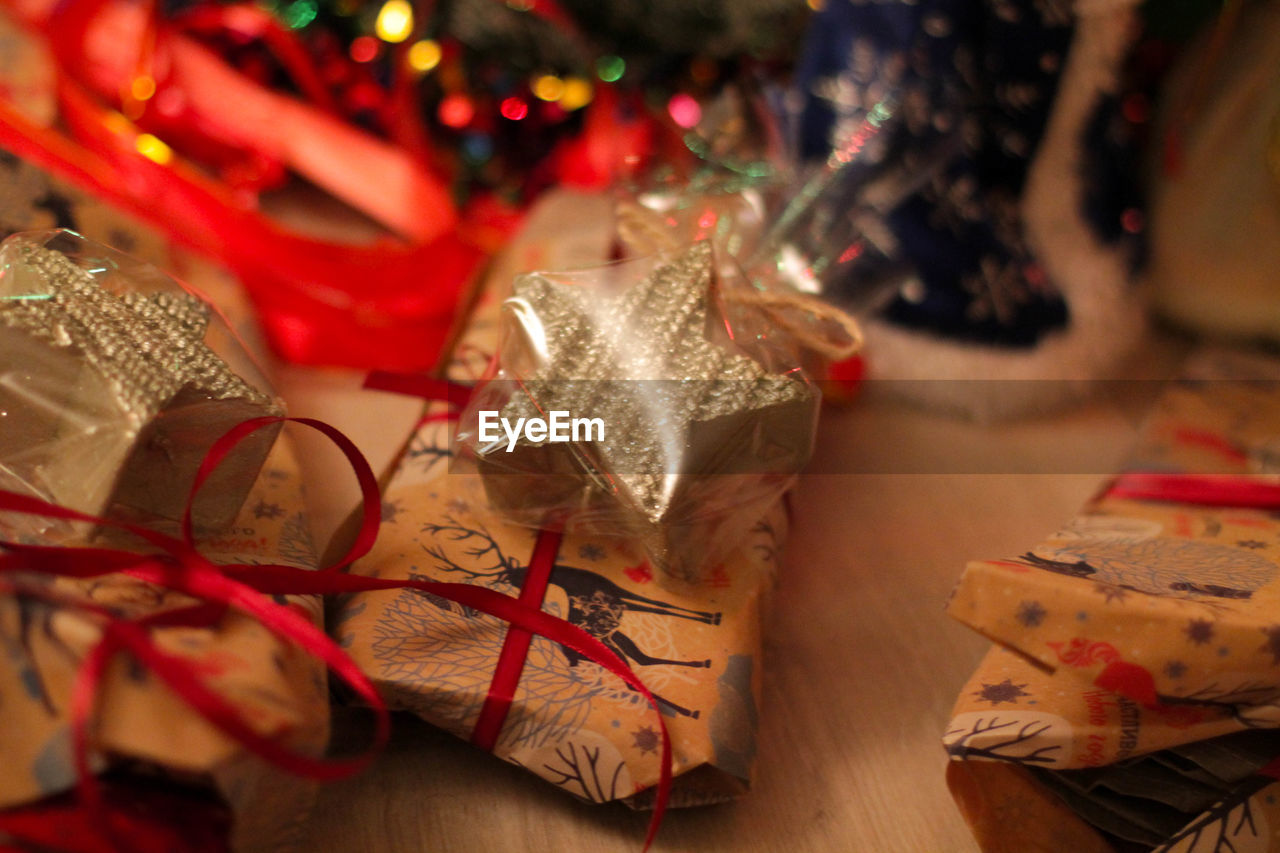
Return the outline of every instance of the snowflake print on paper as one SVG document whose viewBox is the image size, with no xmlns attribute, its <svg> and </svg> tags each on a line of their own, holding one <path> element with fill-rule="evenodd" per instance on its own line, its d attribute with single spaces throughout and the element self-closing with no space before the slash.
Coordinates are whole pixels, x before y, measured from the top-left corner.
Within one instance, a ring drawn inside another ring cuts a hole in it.
<svg viewBox="0 0 1280 853">
<path fill-rule="evenodd" d="M 580 558 L 592 561 L 598 561 L 604 558 L 606 554 L 605 550 L 601 546 L 592 543 L 588 543 L 581 546 L 578 553 Z"/>
<path fill-rule="evenodd" d="M 1197 645 L 1205 645 L 1212 641 L 1214 634 L 1213 624 L 1210 620 L 1196 619 L 1192 619 L 1184 630 L 1189 641 Z"/>
<path fill-rule="evenodd" d="M 384 501 L 381 503 L 380 516 L 381 522 L 385 524 L 390 523 L 394 523 L 398 515 L 406 511 L 400 505 L 398 501 Z"/>
<path fill-rule="evenodd" d="M 1026 627 L 1033 628 L 1040 626 L 1048 613 L 1038 601 L 1023 601 L 1019 606 L 1015 618 Z"/>
<path fill-rule="evenodd" d="M 1266 543 L 1255 539 L 1248 539 L 1246 540 L 1240 540 L 1236 543 L 1238 547 L 1254 550 L 1266 548 Z"/>
<path fill-rule="evenodd" d="M 1164 667 L 1163 671 L 1166 676 L 1171 679 L 1179 679 L 1183 677 L 1187 671 L 1187 667 L 1184 662 L 1176 661 L 1169 661 Z"/>
<path fill-rule="evenodd" d="M 656 754 L 660 743 L 659 733 L 649 726 L 645 726 L 635 730 L 631 733 L 633 740 L 633 745 L 643 753 L 647 753 L 652 752 Z"/>
<path fill-rule="evenodd" d="M 973 692 L 974 696 L 993 705 L 998 705 L 1004 702 L 1014 703 L 1021 698 L 1032 694 L 1023 689 L 1027 684 L 1014 684 L 1011 679 L 1007 678 L 1001 682 L 994 684 L 983 683 L 981 689 Z"/>
</svg>

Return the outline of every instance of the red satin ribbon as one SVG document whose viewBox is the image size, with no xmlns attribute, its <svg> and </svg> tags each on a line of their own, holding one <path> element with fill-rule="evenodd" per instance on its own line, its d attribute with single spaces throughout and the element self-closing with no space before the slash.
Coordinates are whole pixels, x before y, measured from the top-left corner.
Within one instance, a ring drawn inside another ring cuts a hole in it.
<svg viewBox="0 0 1280 853">
<path fill-rule="evenodd" d="M 1273 478 L 1223 475 L 1171 474 L 1134 472 L 1123 474 L 1116 478 L 1107 490 L 1108 495 L 1114 497 L 1208 506 L 1265 509 L 1280 509 L 1280 483 Z"/>
<path fill-rule="evenodd" d="M 507 631 L 493 674 L 487 696 L 472 733 L 471 743 L 487 751 L 493 751 L 511 707 L 527 658 L 532 636 L 528 630 L 512 626 Z M 521 587 L 518 600 L 524 605 L 537 609 L 542 607 L 562 538 L 561 531 L 540 530 L 529 563 L 525 581 Z"/>
<path fill-rule="evenodd" d="M 585 631 L 524 602 L 488 589 L 465 584 L 390 580 L 349 574 L 336 569 L 368 552 L 379 524 L 380 501 L 373 473 L 354 445 L 331 426 L 308 419 L 286 419 L 316 429 L 334 440 L 353 465 L 365 500 L 360 534 L 347 554 L 334 565 L 315 572 L 282 565 L 214 565 L 199 554 L 190 540 L 190 506 L 183 520 L 183 540 L 126 523 L 99 518 L 22 495 L 0 491 L 0 510 L 50 518 L 87 522 L 130 532 L 160 551 L 146 554 L 107 548 L 49 547 L 4 543 L 0 559 L 0 574 L 33 572 L 84 579 L 119 572 L 197 599 L 197 605 L 127 620 L 90 604 L 76 604 L 82 611 L 104 623 L 102 636 L 83 661 L 73 688 L 71 704 L 72 735 L 81 796 L 106 832 L 110 832 L 100 791 L 89 766 L 90 722 L 108 664 L 119 652 L 128 652 L 215 727 L 250 751 L 287 771 L 322 780 L 341 778 L 362 770 L 386 741 L 390 730 L 388 710 L 370 681 L 334 641 L 291 608 L 272 600 L 269 595 L 324 595 L 410 588 L 430 593 L 507 621 L 516 629 L 547 637 L 595 662 L 641 694 L 658 715 L 662 736 L 662 763 L 655 808 L 644 846 L 648 849 L 661 822 L 671 784 L 671 748 L 658 702 L 622 659 Z M 192 671 L 185 659 L 163 652 L 152 640 L 150 629 L 166 626 L 212 627 L 231 608 L 259 621 L 268 630 L 320 660 L 375 712 L 375 732 L 371 748 L 349 759 L 318 759 L 288 751 L 272 740 L 258 735 L 236 710 Z M 198 473 L 192 495 L 235 445 L 253 432 L 283 419 L 259 418 L 238 425 L 215 444 Z"/>
</svg>

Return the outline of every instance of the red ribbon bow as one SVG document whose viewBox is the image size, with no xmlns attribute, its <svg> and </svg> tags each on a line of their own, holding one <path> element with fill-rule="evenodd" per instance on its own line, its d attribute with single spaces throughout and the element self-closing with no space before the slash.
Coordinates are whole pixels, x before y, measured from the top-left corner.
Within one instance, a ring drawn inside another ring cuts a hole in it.
<svg viewBox="0 0 1280 853">
<path fill-rule="evenodd" d="M 102 637 L 82 662 L 71 699 L 72 735 L 80 796 L 103 830 L 110 833 L 100 791 L 89 766 L 89 727 L 107 664 L 120 652 L 128 652 L 215 727 L 250 751 L 289 772 L 322 781 L 350 776 L 367 766 L 389 736 L 389 713 L 376 688 L 337 644 L 305 618 L 269 595 L 325 595 L 396 589 L 421 590 L 502 619 L 521 631 L 544 636 L 592 660 L 641 694 L 658 713 L 662 740 L 662 761 L 655 808 L 644 845 L 648 849 L 660 825 L 671 785 L 671 746 L 657 701 L 624 661 L 586 632 L 525 602 L 485 588 L 465 584 L 371 578 L 339 570 L 370 551 L 380 522 L 380 495 L 373 472 L 354 444 L 334 427 L 313 419 L 263 417 L 242 422 L 215 443 L 198 471 L 184 515 L 181 539 L 130 524 L 100 518 L 19 494 L 0 491 L 0 510 L 55 519 L 88 522 L 129 532 L 156 550 L 149 554 L 109 548 L 31 546 L 5 542 L 0 557 L 0 575 L 35 572 L 64 577 L 89 578 L 117 572 L 187 595 L 198 601 L 197 605 L 128 620 L 92 604 L 77 604 L 104 624 Z M 260 428 L 287 420 L 313 428 L 334 441 L 354 467 L 363 498 L 362 525 L 349 551 L 334 564 L 315 572 L 282 565 L 215 565 L 198 552 L 192 540 L 191 505 L 197 491 L 236 444 Z M 151 637 L 151 629 L 168 626 L 211 627 L 230 609 L 255 619 L 271 632 L 324 662 L 376 715 L 372 747 L 353 758 L 319 759 L 293 752 L 253 730 L 233 706 L 205 684 L 183 659 L 160 650 Z M 17 583 L 8 588 L 63 603 L 50 593 Z"/>
</svg>

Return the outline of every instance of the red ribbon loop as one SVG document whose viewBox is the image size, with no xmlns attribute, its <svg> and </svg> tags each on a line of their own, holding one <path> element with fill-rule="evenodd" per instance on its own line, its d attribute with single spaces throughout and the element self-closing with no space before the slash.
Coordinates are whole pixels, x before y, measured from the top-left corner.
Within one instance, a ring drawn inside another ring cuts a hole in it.
<svg viewBox="0 0 1280 853">
<path fill-rule="evenodd" d="M 641 694 L 658 715 L 662 743 L 661 766 L 655 806 L 645 843 L 646 851 L 658 831 L 669 797 L 671 781 L 671 746 L 658 702 L 622 659 L 582 629 L 540 610 L 540 605 L 467 584 L 383 579 L 335 571 L 370 551 L 380 520 L 380 494 L 372 471 L 354 444 L 336 429 L 317 420 L 264 417 L 242 422 L 216 441 L 197 472 L 191 498 L 236 444 L 259 429 L 284 420 L 303 424 L 331 438 L 348 458 L 360 483 L 364 503 L 361 529 L 347 555 L 326 569 L 315 571 L 282 565 L 215 565 L 198 553 L 191 539 L 190 500 L 184 514 L 182 539 L 123 522 L 104 519 L 30 497 L 0 490 L 0 511 L 92 523 L 130 532 L 158 550 L 158 554 L 92 547 L 55 547 L 0 543 L 0 573 L 35 572 L 81 579 L 117 572 L 195 598 L 195 605 L 128 620 L 95 605 L 76 601 L 74 606 L 103 623 L 103 634 L 83 660 L 72 691 L 71 724 L 79 791 L 92 819 L 110 836 L 104 801 L 90 768 L 90 725 L 102 681 L 113 656 L 126 651 L 212 725 L 250 751 L 289 772 L 321 780 L 343 778 L 365 768 L 388 739 L 390 727 L 388 709 L 372 683 L 346 653 L 320 629 L 290 607 L 272 600 L 269 595 L 322 595 L 415 588 L 505 620 L 516 630 L 544 636 L 595 662 Z M 375 732 L 371 748 L 351 758 L 318 758 L 293 752 L 255 731 L 231 705 L 194 673 L 185 660 L 162 651 L 151 638 L 151 629 L 172 626 L 211 628 L 232 608 L 259 622 L 273 634 L 319 659 L 375 712 Z M 57 597 L 51 592 L 39 594 L 52 602 Z"/>
</svg>

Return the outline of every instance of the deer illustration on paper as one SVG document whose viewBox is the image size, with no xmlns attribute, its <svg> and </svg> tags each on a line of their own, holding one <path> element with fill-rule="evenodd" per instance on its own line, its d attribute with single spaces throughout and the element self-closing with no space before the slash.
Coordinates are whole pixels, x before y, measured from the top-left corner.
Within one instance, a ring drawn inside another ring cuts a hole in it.
<svg viewBox="0 0 1280 853">
<path fill-rule="evenodd" d="M 696 610 L 644 596 L 620 586 L 597 572 L 557 563 L 550 574 L 549 586 L 561 588 L 569 603 L 566 621 L 582 629 L 624 660 L 639 666 L 661 665 L 706 668 L 711 666 L 710 659 L 682 660 L 658 657 L 645 652 L 622 629 L 626 613 L 650 613 L 715 625 L 720 624 L 721 613 Z M 442 571 L 485 582 L 489 587 L 499 583 L 520 589 L 527 579 L 528 567 L 503 554 L 495 538 L 483 527 L 469 527 L 446 515 L 445 524 L 426 524 L 422 532 L 471 546 L 465 552 L 481 569 L 461 565 L 439 544 L 425 547 Z M 686 708 L 655 694 L 655 698 L 668 710 L 678 715 L 699 718 L 700 711 Z M 560 646 L 568 665 L 575 668 L 584 659 L 575 650 Z"/>
</svg>

